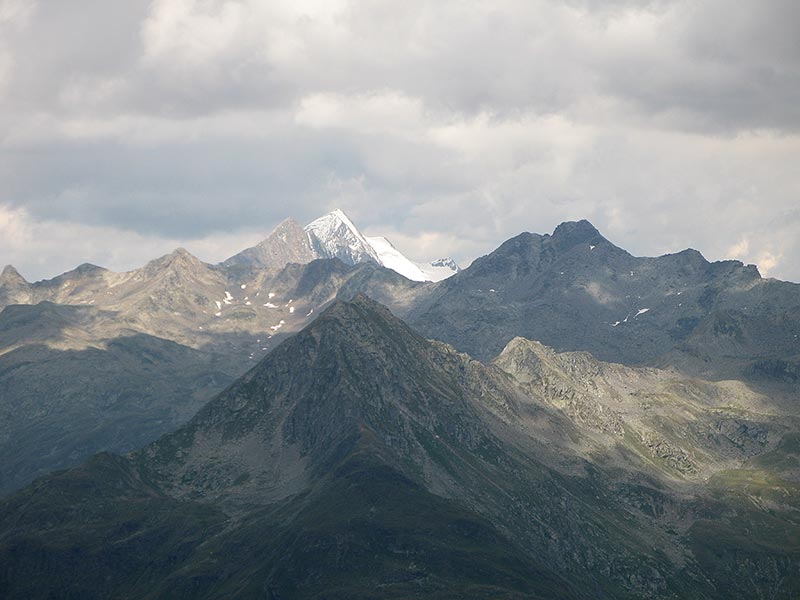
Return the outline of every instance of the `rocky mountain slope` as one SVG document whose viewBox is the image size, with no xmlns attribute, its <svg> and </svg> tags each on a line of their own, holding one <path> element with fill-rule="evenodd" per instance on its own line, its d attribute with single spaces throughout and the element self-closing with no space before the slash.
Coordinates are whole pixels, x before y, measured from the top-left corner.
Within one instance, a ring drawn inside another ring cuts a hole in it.
<svg viewBox="0 0 800 600">
<path fill-rule="evenodd" d="M 321 257 L 311 247 L 309 238 L 304 229 L 292 219 L 287 219 L 277 226 L 268 237 L 255 246 L 244 250 L 223 262 L 219 266 L 220 270 L 224 272 L 229 280 L 236 282 L 248 282 L 276 273 L 289 264 L 306 264 Z"/>
<path fill-rule="evenodd" d="M 141 437 L 107 445 L 104 423 L 113 428 L 117 418 L 95 398 L 105 395 L 102 386 L 116 386 L 118 369 L 102 366 L 65 372 L 52 357 L 71 357 L 64 351 L 102 353 L 109 345 L 137 339 L 176 348 L 175 370 L 193 374 L 214 360 L 218 374 L 186 396 L 186 407 L 174 412 L 171 392 L 161 394 L 163 407 L 149 385 L 152 373 L 145 362 L 126 361 L 129 402 L 150 406 L 154 415 L 173 414 L 174 418 L 155 418 L 133 410 L 129 428 L 146 430 L 151 439 L 167 431 L 201 407 L 202 403 L 272 350 L 282 339 L 301 329 L 337 297 L 347 299 L 362 291 L 391 308 L 426 336 L 443 340 L 485 361 L 494 358 L 516 336 L 537 339 L 559 350 L 588 350 L 600 358 L 628 364 L 679 368 L 683 373 L 713 379 L 745 379 L 783 404 L 796 404 L 800 367 L 800 294 L 798 285 L 761 278 L 755 268 L 732 261 L 710 263 L 692 250 L 656 258 L 635 258 L 607 241 L 588 222 L 564 223 L 551 235 L 521 234 L 457 275 L 437 284 L 412 282 L 370 259 L 351 267 L 334 258 L 304 262 L 316 256 L 308 231 L 287 220 L 260 244 L 218 265 L 208 265 L 181 249 L 127 273 L 116 273 L 88 264 L 50 280 L 30 284 L 9 266 L 0 275 L 0 302 L 35 305 L 44 302 L 83 308 L 80 327 L 61 327 L 51 321 L 51 310 L 28 311 L 29 325 L 8 314 L 9 334 L 0 339 L 0 361 L 10 365 L 0 376 L 0 386 L 15 373 L 17 357 L 25 357 L 25 376 L 42 384 L 36 388 L 41 408 L 20 413 L 15 422 L 21 431 L 43 426 L 42 434 L 16 436 L 21 460 L 0 480 L 0 491 L 8 491 L 47 469 L 75 464 L 93 451 L 105 448 L 122 451 L 147 440 Z M 341 230 L 363 245 L 371 242 L 333 212 L 327 219 L 328 230 Z M 17 378 L 0 398 L 0 410 L 15 411 L 24 380 Z M 72 444 L 50 444 L 47 434 L 74 438 Z M 61 380 L 93 397 L 68 393 Z M 68 395 L 76 413 L 65 410 Z M 58 412 L 72 415 L 56 424 Z"/>
<path fill-rule="evenodd" d="M 210 398 L 263 357 L 282 340 L 308 323 L 344 289 L 351 295 L 363 290 L 399 309 L 410 302 L 415 285 L 393 272 L 373 264 L 349 267 L 337 260 L 318 260 L 306 265 L 291 264 L 274 273 L 262 272 L 245 284 L 231 285 L 218 270 L 179 250 L 132 272 L 119 275 L 93 267 L 84 281 L 67 274 L 56 283 L 30 285 L 28 299 L 39 304 L 7 306 L 0 314 L 0 414 L 14 415 L 0 425 L 0 448 L 7 458 L 0 467 L 0 493 L 10 491 L 43 472 L 74 465 L 98 450 L 128 451 L 167 432 L 188 419 Z"/>
<path fill-rule="evenodd" d="M 65 306 L 44 302 L 31 306 L 9 306 L 0 315 L 0 441 L 0 491 L 8 492 L 47 472 L 77 464 L 100 450 L 123 452 L 142 445 L 185 422 L 206 402 L 241 373 L 227 356 L 188 347 L 158 337 L 130 332 L 99 342 L 91 331 L 96 321 L 114 318 L 94 308 Z"/>
<path fill-rule="evenodd" d="M 800 285 L 760 277 L 756 267 L 735 261 L 709 262 L 693 249 L 655 258 L 637 258 L 610 243 L 587 221 L 562 223 L 551 235 L 522 233 L 426 293 L 408 318 L 421 331 L 486 361 L 496 356 L 510 340 L 517 336 L 535 339 L 560 350 L 585 350 L 602 359 L 628 364 L 673 365 L 698 376 L 714 378 L 768 377 L 796 383 L 800 360 Z"/>
<path fill-rule="evenodd" d="M 479 363 L 439 342 L 426 341 L 376 303 L 360 295 L 351 302 L 337 302 L 306 329 L 283 343 L 176 432 L 127 457 L 100 454 L 82 467 L 44 478 L 0 503 L 0 596 L 11 598 L 70 597 L 271 598 L 709 598 L 794 597 L 800 589 L 800 522 L 797 518 L 797 428 L 791 420 L 768 413 L 769 401 L 748 390 L 682 380 L 673 373 L 603 364 L 584 354 L 559 354 L 527 340 L 515 339 L 492 366 Z M 671 447 L 677 439 L 698 468 L 689 471 Z M 647 429 L 664 438 L 649 446 L 633 437 Z M 683 438 L 682 429 L 696 422 L 712 427 Z M 724 424 L 734 414 L 741 424 Z"/>
</svg>

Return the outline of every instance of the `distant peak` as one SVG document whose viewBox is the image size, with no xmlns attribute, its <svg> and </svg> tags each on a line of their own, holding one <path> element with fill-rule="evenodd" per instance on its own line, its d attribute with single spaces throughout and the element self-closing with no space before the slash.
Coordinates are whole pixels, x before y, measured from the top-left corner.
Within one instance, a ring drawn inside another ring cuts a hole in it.
<svg viewBox="0 0 800 600">
<path fill-rule="evenodd" d="M 0 281 L 11 283 L 22 283 L 26 284 L 28 283 L 16 269 L 16 268 L 11 265 L 6 265 L 0 274 Z"/>
<path fill-rule="evenodd" d="M 451 269 L 453 272 L 457 273 L 462 270 L 453 258 L 449 257 L 445 257 L 434 260 L 430 263 L 432 267 L 442 267 Z"/>
<path fill-rule="evenodd" d="M 304 228 L 295 220 L 292 218 L 286 218 L 276 225 L 262 243 L 268 241 L 277 237 L 282 238 L 296 233 L 297 232 L 303 232 Z"/>
<path fill-rule="evenodd" d="M 347 215 L 345 214 L 343 210 L 337 208 L 331 211 L 330 215 L 335 217 L 339 219 L 349 226 L 355 229 L 354 225 Z"/>
<path fill-rule="evenodd" d="M 291 218 L 287 218 L 277 225 L 266 239 L 260 242 L 259 246 L 265 247 L 274 246 L 274 243 L 302 245 L 304 250 L 306 250 L 305 245 L 308 245 L 308 252 L 311 252 L 310 243 L 307 231 L 298 222 Z"/>
<path fill-rule="evenodd" d="M 90 263 L 82 263 L 76 268 L 69 272 L 65 273 L 65 275 L 78 275 L 83 276 L 92 274 L 101 273 L 108 271 L 104 268 Z"/>
<path fill-rule="evenodd" d="M 553 239 L 559 242 L 571 245 L 579 243 L 592 241 L 602 237 L 598 230 L 587 220 L 584 220 L 564 222 L 557 226 L 552 235 Z"/>
<path fill-rule="evenodd" d="M 165 257 L 167 263 L 171 263 L 178 262 L 182 264 L 192 264 L 200 262 L 198 258 L 196 257 L 183 247 L 179 247 L 172 251 L 170 254 Z"/>
<path fill-rule="evenodd" d="M 532 340 L 520 336 L 516 336 L 508 342 L 498 357 L 507 357 L 516 353 L 523 352 L 527 353 L 531 352 L 538 356 L 553 354 L 555 351 L 536 340 Z"/>
<path fill-rule="evenodd" d="M 304 228 L 311 240 L 312 245 L 319 255 L 326 258 L 338 258 L 344 262 L 352 265 L 363 262 L 370 261 L 381 264 L 378 254 L 367 240 L 342 210 L 336 209 L 310 223 Z"/>
<path fill-rule="evenodd" d="M 293 227 L 300 226 L 295 219 L 291 217 L 287 217 L 280 222 L 274 229 L 275 230 L 281 229 L 281 228 L 289 226 Z"/>
<path fill-rule="evenodd" d="M 699 265 L 706 265 L 709 263 L 700 252 L 692 248 L 688 248 L 676 253 L 663 255 L 665 257 L 669 257 L 675 259 L 680 260 Z"/>
<path fill-rule="evenodd" d="M 329 228 L 341 224 L 343 225 L 355 234 L 359 236 L 361 235 L 358 229 L 345 213 L 341 209 L 337 208 L 308 224 L 305 229 L 308 230 L 317 230 Z"/>
<path fill-rule="evenodd" d="M 144 268 L 149 271 L 163 269 L 168 267 L 173 268 L 177 267 L 181 268 L 185 268 L 189 266 L 202 264 L 200 260 L 193 255 L 184 248 L 180 247 L 168 254 L 149 262 Z"/>
</svg>

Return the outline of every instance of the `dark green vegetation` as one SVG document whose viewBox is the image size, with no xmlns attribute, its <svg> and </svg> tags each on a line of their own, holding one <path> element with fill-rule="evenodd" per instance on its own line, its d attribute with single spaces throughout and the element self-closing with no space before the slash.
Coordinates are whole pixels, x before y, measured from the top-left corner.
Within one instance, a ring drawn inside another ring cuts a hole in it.
<svg viewBox="0 0 800 600">
<path fill-rule="evenodd" d="M 561 355 L 517 340 L 495 367 L 481 364 L 443 344 L 426 341 L 376 303 L 360 295 L 351 302 L 336 302 L 314 323 L 284 343 L 175 432 L 127 457 L 100 454 L 80 468 L 45 477 L 0 503 L 0 596 L 12 598 L 521 598 L 795 598 L 799 589 L 800 526 L 791 458 L 798 448 L 793 421 L 726 407 L 725 386 L 686 382 L 652 369 L 641 371 L 595 362 L 587 355 Z M 686 426 L 708 422 L 708 435 L 696 433 L 689 452 L 697 471 L 676 471 L 669 460 Z M 694 390 L 681 399 L 680 414 L 697 413 L 697 419 L 664 421 L 658 410 L 679 389 Z M 598 416 L 615 405 L 623 433 Z M 645 429 L 663 436 L 650 446 L 641 441 Z M 738 391 L 737 401 L 755 400 L 755 392 Z M 663 386 L 645 398 L 633 381 L 648 389 Z M 781 464 L 767 471 L 763 461 Z"/>
</svg>

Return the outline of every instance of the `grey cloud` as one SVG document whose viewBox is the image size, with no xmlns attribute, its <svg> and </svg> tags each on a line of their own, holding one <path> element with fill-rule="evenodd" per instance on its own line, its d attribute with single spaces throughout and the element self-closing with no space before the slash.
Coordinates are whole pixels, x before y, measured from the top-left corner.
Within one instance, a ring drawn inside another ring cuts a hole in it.
<svg viewBox="0 0 800 600">
<path fill-rule="evenodd" d="M 647 1 L 375 2 L 327 3 L 175 0 L 156 2 L 82 0 L 70 3 L 37 2 L 27 21 L 0 22 L 0 208 L 24 209 L 31 219 L 153 236 L 165 241 L 207 239 L 260 228 L 265 232 L 286 215 L 306 221 L 339 204 L 372 234 L 384 228 L 409 241 L 416 233 L 452 246 L 437 249 L 466 262 L 522 230 L 549 231 L 562 220 L 587 217 L 612 239 L 638 253 L 652 254 L 694 246 L 717 259 L 739 250 L 742 259 L 776 261 L 773 273 L 800 280 L 797 221 L 786 217 L 797 203 L 800 117 L 800 6 L 795 2 Z M 3 246 L 12 263 L 22 247 Z"/>
</svg>

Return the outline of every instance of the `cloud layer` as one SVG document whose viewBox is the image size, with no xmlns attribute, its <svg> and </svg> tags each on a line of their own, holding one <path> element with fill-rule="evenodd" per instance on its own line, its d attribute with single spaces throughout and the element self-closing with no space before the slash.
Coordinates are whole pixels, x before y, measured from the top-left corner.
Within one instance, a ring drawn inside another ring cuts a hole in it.
<svg viewBox="0 0 800 600">
<path fill-rule="evenodd" d="M 609 239 L 637 254 L 655 255 L 692 246 L 713 259 L 732 257 L 757 264 L 769 275 L 800 281 L 800 40 L 800 4 L 793 1 L 566 1 L 445 2 L 194 0 L 37 2 L 30 0 L 0 0 L 0 262 L 14 263 L 29 278 L 50 276 L 88 260 L 116 269 L 130 268 L 181 243 L 207 260 L 219 260 L 263 236 L 286 215 L 305 222 L 336 206 L 343 207 L 368 234 L 385 234 L 416 260 L 449 254 L 466 263 L 523 230 L 546 232 L 565 219 L 589 218 Z"/>
</svg>

